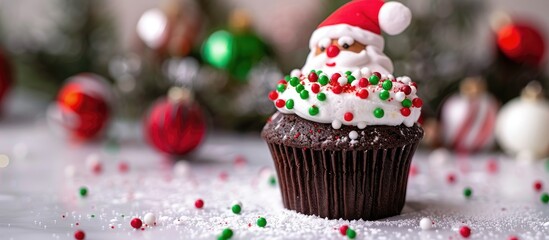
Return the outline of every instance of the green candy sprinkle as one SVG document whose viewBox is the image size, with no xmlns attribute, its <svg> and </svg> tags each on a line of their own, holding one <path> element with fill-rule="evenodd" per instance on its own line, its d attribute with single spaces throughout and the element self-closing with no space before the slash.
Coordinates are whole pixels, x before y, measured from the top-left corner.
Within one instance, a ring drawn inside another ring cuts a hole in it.
<svg viewBox="0 0 549 240">
<path fill-rule="evenodd" d="M 296 87 L 300 82 L 298 78 L 296 77 L 292 77 L 289 81 L 290 85 L 294 87 Z"/>
<path fill-rule="evenodd" d="M 379 77 L 377 75 L 373 75 L 369 77 L 369 80 L 370 84 L 375 85 L 377 85 L 379 82 Z"/>
<path fill-rule="evenodd" d="M 222 232 L 220 238 L 223 239 L 228 239 L 232 238 L 233 234 L 233 231 L 229 228 L 224 228 Z"/>
<path fill-rule="evenodd" d="M 271 186 L 275 186 L 276 184 L 276 178 L 273 176 L 272 175 L 269 179 L 269 183 Z"/>
<path fill-rule="evenodd" d="M 302 90 L 300 93 L 300 97 L 305 100 L 306 99 L 310 98 L 309 97 L 309 92 L 306 90 Z"/>
<path fill-rule="evenodd" d="M 543 202 L 541 203 L 548 204 L 549 202 L 549 194 L 545 193 L 543 193 L 540 198 L 540 200 Z"/>
<path fill-rule="evenodd" d="M 353 229 L 349 228 L 348 228 L 346 232 L 346 234 L 349 239 L 353 239 L 356 238 L 356 233 Z"/>
<path fill-rule="evenodd" d="M 288 75 L 287 74 L 284 78 L 287 82 L 290 81 L 291 77 Z"/>
<path fill-rule="evenodd" d="M 545 169 L 548 173 L 549 171 L 549 159 L 546 159 L 545 162 Z"/>
<path fill-rule="evenodd" d="M 297 89 L 295 90 L 299 93 L 305 89 L 305 87 L 303 85 L 299 84 L 298 84 L 295 89 Z"/>
<path fill-rule="evenodd" d="M 389 80 L 387 80 L 383 82 L 382 85 L 383 89 L 387 90 L 391 90 L 393 86 L 392 82 Z"/>
<path fill-rule="evenodd" d="M 231 208 L 232 212 L 235 214 L 240 214 L 241 210 L 241 206 L 237 204 L 235 206 L 234 204 Z"/>
<path fill-rule="evenodd" d="M 346 71 L 345 74 L 347 75 L 351 75 L 353 73 L 350 71 Z"/>
<path fill-rule="evenodd" d="M 403 105 L 401 106 L 408 108 L 412 106 L 412 101 L 409 99 L 404 99 L 401 104 Z"/>
<path fill-rule="evenodd" d="M 317 99 L 320 101 L 325 101 L 326 99 L 326 94 L 324 93 L 318 93 L 317 95 Z"/>
<path fill-rule="evenodd" d="M 314 106 L 313 106 L 309 108 L 309 114 L 312 116 L 314 116 L 318 114 L 319 112 L 319 111 L 318 107 Z"/>
<path fill-rule="evenodd" d="M 288 99 L 286 102 L 286 108 L 289 109 L 293 109 L 294 107 L 294 100 L 292 99 Z"/>
<path fill-rule="evenodd" d="M 384 111 L 383 109 L 378 107 L 379 108 L 376 108 L 373 112 L 374 116 L 377 118 L 382 118 L 384 115 Z"/>
<path fill-rule="evenodd" d="M 318 81 L 322 86 L 323 84 L 323 86 L 328 84 L 329 82 L 329 80 L 327 76 L 326 75 L 322 75 L 319 79 Z"/>
<path fill-rule="evenodd" d="M 283 92 L 286 90 L 286 85 L 284 84 L 278 84 L 277 87 L 277 91 L 282 93 Z"/>
<path fill-rule="evenodd" d="M 463 194 L 466 198 L 470 198 L 472 196 L 473 192 L 471 188 L 470 187 L 466 187 L 463 192 Z"/>
<path fill-rule="evenodd" d="M 379 94 L 379 98 L 382 100 L 386 100 L 390 97 L 390 93 L 386 90 L 382 90 Z"/>
<path fill-rule="evenodd" d="M 260 227 L 264 228 L 266 226 L 267 222 L 265 218 L 261 217 L 257 220 L 257 225 Z"/>
<path fill-rule="evenodd" d="M 315 73 L 317 72 L 313 69 L 309 72 L 311 73 Z"/>
<path fill-rule="evenodd" d="M 353 76 L 351 75 L 347 76 L 347 77 L 349 85 L 351 83 L 355 80 L 357 79 Z"/>
<path fill-rule="evenodd" d="M 88 189 L 86 187 L 82 187 L 79 189 L 79 193 L 81 197 L 86 197 L 88 192 Z"/>
</svg>

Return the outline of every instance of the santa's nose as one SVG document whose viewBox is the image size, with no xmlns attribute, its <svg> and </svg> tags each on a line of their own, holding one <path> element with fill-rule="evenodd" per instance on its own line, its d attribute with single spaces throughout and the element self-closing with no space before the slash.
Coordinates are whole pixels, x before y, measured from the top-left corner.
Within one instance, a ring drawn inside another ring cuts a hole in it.
<svg viewBox="0 0 549 240">
<path fill-rule="evenodd" d="M 339 47 L 335 46 L 336 45 L 332 45 L 328 47 L 326 52 L 328 57 L 331 58 L 335 58 L 333 57 L 339 56 L 337 55 L 341 52 L 340 51 Z"/>
</svg>

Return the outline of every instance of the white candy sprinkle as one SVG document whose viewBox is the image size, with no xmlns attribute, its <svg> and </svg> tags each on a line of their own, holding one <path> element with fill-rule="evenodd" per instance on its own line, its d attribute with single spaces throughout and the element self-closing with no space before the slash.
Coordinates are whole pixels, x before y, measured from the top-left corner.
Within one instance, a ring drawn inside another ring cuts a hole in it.
<svg viewBox="0 0 549 240">
<path fill-rule="evenodd" d="M 338 78 L 338 83 L 342 86 L 346 84 L 347 84 L 348 81 L 346 77 L 342 77 Z"/>
<path fill-rule="evenodd" d="M 407 84 L 411 82 L 411 80 L 408 76 L 404 76 L 400 78 L 400 81 L 405 84 Z"/>
<path fill-rule="evenodd" d="M 431 230 L 433 226 L 432 220 L 428 218 L 423 218 L 421 219 L 419 224 L 421 229 L 424 230 Z"/>
<path fill-rule="evenodd" d="M 351 86 L 357 86 L 359 81 L 355 80 L 354 79 L 351 83 Z"/>
<path fill-rule="evenodd" d="M 406 96 L 404 92 L 397 92 L 395 95 L 395 100 L 399 102 L 402 102 L 404 100 Z"/>
<path fill-rule="evenodd" d="M 410 86 L 411 88 L 411 93 L 412 95 L 416 94 L 417 91 L 416 87 L 412 86 Z"/>
<path fill-rule="evenodd" d="M 236 200 L 232 202 L 231 206 L 238 205 L 242 208 L 242 203 L 239 201 Z"/>
<path fill-rule="evenodd" d="M 293 77 L 300 77 L 301 75 L 301 70 L 299 69 L 295 69 L 291 71 L 290 76 Z"/>
<path fill-rule="evenodd" d="M 349 134 L 349 138 L 353 140 L 357 139 L 358 137 L 358 133 L 355 131 L 351 131 Z"/>
<path fill-rule="evenodd" d="M 342 125 L 341 121 L 337 120 L 334 120 L 332 123 L 332 127 L 335 129 L 340 129 Z"/>
<path fill-rule="evenodd" d="M 152 213 L 150 212 L 146 214 L 145 213 L 144 219 L 144 223 L 150 226 L 156 225 L 155 224 L 156 220 L 156 216 Z"/>
<path fill-rule="evenodd" d="M 191 168 L 189 163 L 184 160 L 180 160 L 174 164 L 173 172 L 175 176 L 180 177 L 185 177 L 189 175 Z"/>
<path fill-rule="evenodd" d="M 0 154 L 0 168 L 4 168 L 8 166 L 10 161 L 9 157 L 6 155 Z"/>
<path fill-rule="evenodd" d="M 387 77 L 388 79 L 393 80 L 395 79 L 393 75 L 392 74 L 388 74 Z"/>
<path fill-rule="evenodd" d="M 357 126 L 359 129 L 363 129 L 366 128 L 367 125 L 366 122 L 359 122 L 357 125 Z"/>
<path fill-rule="evenodd" d="M 65 176 L 69 178 L 71 178 L 75 176 L 76 170 L 74 166 L 72 165 L 67 165 L 64 170 Z"/>
<path fill-rule="evenodd" d="M 372 73 L 371 72 L 369 68 L 365 67 L 360 70 L 363 77 L 367 77 L 366 78 L 371 76 Z"/>
<path fill-rule="evenodd" d="M 361 74 L 359 70 L 355 70 L 351 75 L 356 79 L 360 79 L 361 78 Z"/>
</svg>

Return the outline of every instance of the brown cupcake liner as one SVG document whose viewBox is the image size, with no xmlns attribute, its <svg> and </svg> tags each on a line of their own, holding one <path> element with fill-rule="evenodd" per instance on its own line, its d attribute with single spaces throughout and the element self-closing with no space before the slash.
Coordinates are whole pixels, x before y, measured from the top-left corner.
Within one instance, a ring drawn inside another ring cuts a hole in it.
<svg viewBox="0 0 549 240">
<path fill-rule="evenodd" d="M 356 151 L 345 151 L 317 150 L 302 148 L 296 148 L 274 143 L 268 143 L 274 161 L 280 185 L 284 207 L 308 215 L 316 215 L 323 218 L 352 220 L 353 219 L 374 220 L 394 216 L 400 214 L 405 202 L 408 174 L 412 157 L 419 143 L 395 148 L 374 150 Z"/>
</svg>

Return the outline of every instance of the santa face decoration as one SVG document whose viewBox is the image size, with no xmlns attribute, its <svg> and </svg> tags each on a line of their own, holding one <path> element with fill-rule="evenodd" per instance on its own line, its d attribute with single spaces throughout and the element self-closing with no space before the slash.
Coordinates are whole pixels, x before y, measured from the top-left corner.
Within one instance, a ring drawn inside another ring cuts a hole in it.
<svg viewBox="0 0 549 240">
<path fill-rule="evenodd" d="M 322 22 L 312 36 L 310 42 L 310 52 L 302 71 L 307 73 L 313 70 L 320 70 L 329 75 L 337 72 L 354 71 L 366 69 L 372 72 L 378 72 L 382 74 L 390 74 L 394 71 L 392 61 L 383 53 L 384 45 L 384 40 L 381 34 L 382 30 L 391 35 L 395 35 L 405 30 L 411 21 L 411 11 L 399 2 L 389 2 L 385 3 L 381 0 L 354 0 L 343 6 Z"/>
</svg>

